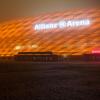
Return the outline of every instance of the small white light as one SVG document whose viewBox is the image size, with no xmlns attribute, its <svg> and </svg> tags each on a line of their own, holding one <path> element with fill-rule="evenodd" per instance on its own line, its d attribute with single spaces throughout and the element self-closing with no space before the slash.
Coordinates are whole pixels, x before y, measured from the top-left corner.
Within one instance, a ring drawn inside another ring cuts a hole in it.
<svg viewBox="0 0 100 100">
<path fill-rule="evenodd" d="M 21 46 L 17 46 L 13 49 L 18 50 L 22 49 L 21 48 Z"/>
<path fill-rule="evenodd" d="M 33 48 L 37 48 L 39 46 L 35 44 L 35 45 L 30 46 Z"/>
</svg>

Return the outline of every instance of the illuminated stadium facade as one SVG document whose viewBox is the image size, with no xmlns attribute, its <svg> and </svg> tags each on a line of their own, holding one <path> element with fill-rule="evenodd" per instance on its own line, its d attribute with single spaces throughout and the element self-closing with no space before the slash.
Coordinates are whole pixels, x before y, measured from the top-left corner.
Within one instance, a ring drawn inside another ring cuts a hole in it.
<svg viewBox="0 0 100 100">
<path fill-rule="evenodd" d="M 3 23 L 0 24 L 0 55 L 3 56 L 12 56 L 18 53 L 19 52 L 44 52 L 51 51 L 57 54 L 72 55 L 77 55 L 91 53 L 92 51 L 97 49 L 100 48 L 100 9 L 77 9 L 73 10 L 67 10 L 63 12 L 60 12 L 42 15 L 35 17 L 19 19 Z"/>
</svg>

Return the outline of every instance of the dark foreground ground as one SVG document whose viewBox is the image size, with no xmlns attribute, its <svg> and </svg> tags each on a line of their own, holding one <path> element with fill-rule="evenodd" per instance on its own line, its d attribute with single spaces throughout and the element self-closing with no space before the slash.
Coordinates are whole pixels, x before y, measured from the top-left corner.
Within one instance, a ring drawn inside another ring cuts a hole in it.
<svg viewBox="0 0 100 100">
<path fill-rule="evenodd" d="M 16 63 L 12 62 L 14 63 L 0 63 L 0 100 L 100 100 L 100 63 L 70 63 L 31 63 Z"/>
</svg>

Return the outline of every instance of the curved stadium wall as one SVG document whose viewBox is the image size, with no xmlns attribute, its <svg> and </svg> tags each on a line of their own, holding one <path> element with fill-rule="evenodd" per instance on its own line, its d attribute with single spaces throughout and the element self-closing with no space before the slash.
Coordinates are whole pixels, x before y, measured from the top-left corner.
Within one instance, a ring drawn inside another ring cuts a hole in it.
<svg viewBox="0 0 100 100">
<path fill-rule="evenodd" d="M 78 55 L 86 53 L 91 53 L 91 51 L 97 48 L 100 48 L 100 9 L 77 9 L 73 10 L 67 10 L 63 12 L 59 12 L 42 15 L 34 17 L 19 19 L 6 22 L 0 24 L 0 55 L 3 56 L 12 56 L 18 53 L 19 52 L 46 52 L 50 51 L 59 54 L 74 55 L 72 54 Z M 82 19 L 86 19 L 90 20 L 90 25 L 86 26 L 68 27 L 60 28 L 48 29 L 50 28 L 38 30 L 35 29 L 35 25 L 42 23 L 56 23 L 60 21 L 69 20 L 80 20 Z"/>
</svg>

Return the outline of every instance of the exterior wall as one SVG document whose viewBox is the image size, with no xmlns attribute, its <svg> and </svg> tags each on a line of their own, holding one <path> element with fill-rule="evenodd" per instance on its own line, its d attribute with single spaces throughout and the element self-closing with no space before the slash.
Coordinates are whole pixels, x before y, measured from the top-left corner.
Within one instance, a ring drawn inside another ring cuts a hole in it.
<svg viewBox="0 0 100 100">
<path fill-rule="evenodd" d="M 10 56 L 14 55 L 19 52 L 40 52 L 50 51 L 54 52 L 58 54 L 63 54 L 67 55 L 74 54 L 76 55 L 86 53 L 90 53 L 93 49 L 100 48 L 100 9 L 77 9 L 73 10 L 67 10 L 63 12 L 60 12 L 42 15 L 35 17 L 34 17 L 19 19 L 3 23 L 0 24 L 0 55 L 3 56 Z M 60 29 L 58 28 L 55 29 L 41 30 L 38 31 L 34 29 L 35 24 L 42 23 L 54 23 L 63 20 L 78 20 L 80 19 L 89 19 L 91 23 L 90 24 L 89 26 L 68 27 Z"/>
</svg>

